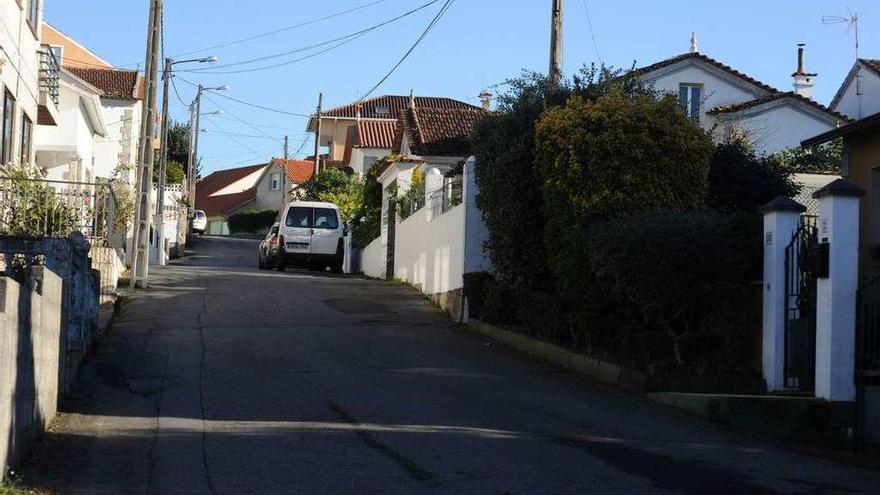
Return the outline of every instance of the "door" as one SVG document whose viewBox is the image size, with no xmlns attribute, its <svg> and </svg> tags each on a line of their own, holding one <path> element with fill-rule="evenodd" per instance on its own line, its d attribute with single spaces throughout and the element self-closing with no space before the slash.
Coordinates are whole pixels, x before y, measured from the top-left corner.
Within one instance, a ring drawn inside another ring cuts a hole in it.
<svg viewBox="0 0 880 495">
<path fill-rule="evenodd" d="M 340 224 L 338 215 L 336 210 L 331 208 L 321 208 L 317 207 L 313 209 L 314 213 L 314 217 L 311 241 L 311 255 L 335 255 L 338 247 L 338 242 L 340 238 L 339 231 Z"/>
<path fill-rule="evenodd" d="M 288 209 L 283 230 L 284 244 L 284 251 L 289 254 L 297 254 L 308 255 L 310 252 L 311 240 L 311 234 L 313 223 L 313 209 L 309 207 L 292 206 Z"/>
</svg>

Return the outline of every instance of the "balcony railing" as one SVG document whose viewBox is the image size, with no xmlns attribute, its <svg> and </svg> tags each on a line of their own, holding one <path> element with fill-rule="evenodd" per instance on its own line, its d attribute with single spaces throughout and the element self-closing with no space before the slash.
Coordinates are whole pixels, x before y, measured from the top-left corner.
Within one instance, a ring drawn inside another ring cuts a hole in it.
<svg viewBox="0 0 880 495">
<path fill-rule="evenodd" d="M 39 85 L 40 89 L 55 106 L 57 108 L 59 104 L 60 92 L 60 65 L 49 45 L 43 45 L 39 53 L 40 60 L 39 79 Z"/>
<path fill-rule="evenodd" d="M 435 218 L 449 211 L 462 203 L 463 195 L 463 183 L 461 175 L 446 179 L 442 188 L 430 194 L 427 199 L 431 212 L 431 217 Z"/>
</svg>

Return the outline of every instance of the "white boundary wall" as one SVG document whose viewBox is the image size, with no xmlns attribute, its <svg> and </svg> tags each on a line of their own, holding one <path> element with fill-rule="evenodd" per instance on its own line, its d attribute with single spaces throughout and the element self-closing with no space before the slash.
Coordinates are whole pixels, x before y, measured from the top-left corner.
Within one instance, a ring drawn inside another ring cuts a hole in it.
<svg viewBox="0 0 880 495">
<path fill-rule="evenodd" d="M 383 279 L 385 278 L 386 262 L 386 250 L 381 237 L 374 240 L 361 251 L 360 256 L 360 267 L 362 272 L 369 277 Z"/>
</svg>

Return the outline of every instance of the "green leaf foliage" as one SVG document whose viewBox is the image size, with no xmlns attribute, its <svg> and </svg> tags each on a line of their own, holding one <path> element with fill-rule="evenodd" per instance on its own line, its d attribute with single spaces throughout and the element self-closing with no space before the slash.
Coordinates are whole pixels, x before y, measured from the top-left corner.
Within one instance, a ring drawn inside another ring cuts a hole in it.
<svg viewBox="0 0 880 495">
<path fill-rule="evenodd" d="M 311 181 L 302 186 L 300 190 L 303 194 L 302 198 L 307 201 L 317 201 L 334 203 L 338 206 L 344 222 L 350 222 L 360 207 L 363 193 L 363 182 L 344 170 L 333 168 L 324 169 Z"/>
<path fill-rule="evenodd" d="M 235 234 L 264 234 L 270 229 L 274 222 L 278 220 L 278 211 L 274 210 L 235 213 L 227 218 L 227 221 L 230 233 Z"/>
<path fill-rule="evenodd" d="M 709 192 L 706 204 L 716 211 L 727 214 L 739 211 L 757 213 L 762 206 L 780 195 L 790 197 L 794 196 L 799 192 L 800 186 L 794 182 L 792 171 L 784 166 L 777 157 L 758 157 L 748 145 L 742 142 L 720 143 L 714 150 L 709 176 Z"/>
<path fill-rule="evenodd" d="M 574 95 L 564 107 L 546 110 L 536 128 L 540 186 L 543 191 L 546 226 L 545 244 L 554 280 L 563 300 L 575 306 L 589 305 L 590 301 L 583 301 L 582 284 L 590 279 L 588 241 L 588 226 L 613 216 L 643 210 L 693 211 L 701 207 L 705 199 L 709 167 L 713 146 L 711 137 L 688 119 L 673 96 L 658 97 L 646 91 L 627 95 L 622 89 L 614 89 L 593 101 Z"/>
<path fill-rule="evenodd" d="M 801 147 L 789 148 L 773 156 L 780 161 L 782 167 L 796 172 L 809 173 L 841 174 L 844 150 L 843 138 L 840 138 L 829 143 L 806 148 Z"/>
</svg>

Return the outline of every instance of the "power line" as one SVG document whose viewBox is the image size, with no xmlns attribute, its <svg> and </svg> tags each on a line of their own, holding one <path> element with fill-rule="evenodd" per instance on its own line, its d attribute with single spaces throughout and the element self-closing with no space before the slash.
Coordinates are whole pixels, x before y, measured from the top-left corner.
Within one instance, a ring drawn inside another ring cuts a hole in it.
<svg viewBox="0 0 880 495">
<path fill-rule="evenodd" d="M 272 137 L 268 137 L 259 135 L 246 134 L 234 133 L 227 133 L 227 134 L 238 137 L 244 138 L 248 138 L 268 140 L 277 141 L 283 141 L 283 138 Z M 201 129 L 200 132 L 207 134 L 211 132 L 207 129 Z"/>
<path fill-rule="evenodd" d="M 265 157 L 253 148 L 242 142 L 232 135 L 224 130 L 221 126 L 215 124 L 216 129 L 223 134 L 231 140 L 239 145 L 243 148 L 248 150 L 255 156 L 261 159 Z"/>
<path fill-rule="evenodd" d="M 172 87 L 177 98 L 180 104 L 185 107 L 189 107 L 191 105 L 187 105 L 182 98 L 180 94 L 176 85 L 175 79 L 176 78 L 172 76 L 171 83 Z"/>
<path fill-rule="evenodd" d="M 209 96 L 203 93 L 203 96 L 219 108 L 230 115 L 230 116 L 254 130 L 259 133 L 266 137 L 274 139 L 274 138 L 264 131 L 250 124 L 246 121 L 239 117 L 234 113 L 222 106 Z"/>
<path fill-rule="evenodd" d="M 601 62 L 599 63 L 605 64 L 601 56 L 595 35 L 588 6 L 587 4 L 587 0 L 582 0 L 583 5 L 590 34 L 597 58 Z"/>
<path fill-rule="evenodd" d="M 257 104 L 234 98 L 216 91 L 209 91 L 213 95 L 218 96 L 244 105 L 263 110 L 276 113 L 301 117 L 310 118 L 310 114 L 291 112 L 272 108 Z M 197 84 L 179 76 L 180 80 L 194 87 L 198 87 L 198 84 Z"/>
<path fill-rule="evenodd" d="M 242 61 L 214 66 L 210 68 L 188 70 L 188 72 L 214 74 L 230 74 L 265 70 L 290 64 L 310 58 L 347 44 L 368 33 L 409 16 L 439 2 L 441 0 L 432 0 L 395 17 L 355 32 L 307 46 L 297 48 L 283 52 Z M 321 47 L 327 45 L 332 45 L 331 47 L 307 56 L 273 65 L 233 71 L 221 71 L 216 69 L 236 67 L 273 59 L 280 58 Z"/>
<path fill-rule="evenodd" d="M 200 49 L 183 52 L 174 55 L 178 57 L 211 50 L 226 48 L 230 46 L 255 40 L 318 23 L 338 17 L 386 2 L 388 0 L 378 0 L 339 12 L 289 26 L 272 31 L 255 35 L 224 43 Z"/>
<path fill-rule="evenodd" d="M 400 60 L 396 63 L 386 75 L 367 92 L 358 99 L 357 103 L 361 102 L 371 94 L 387 80 L 403 63 L 413 52 L 416 48 L 425 38 L 433 28 L 445 14 L 449 9 L 455 0 L 447 0 L 426 28 Z"/>
</svg>

